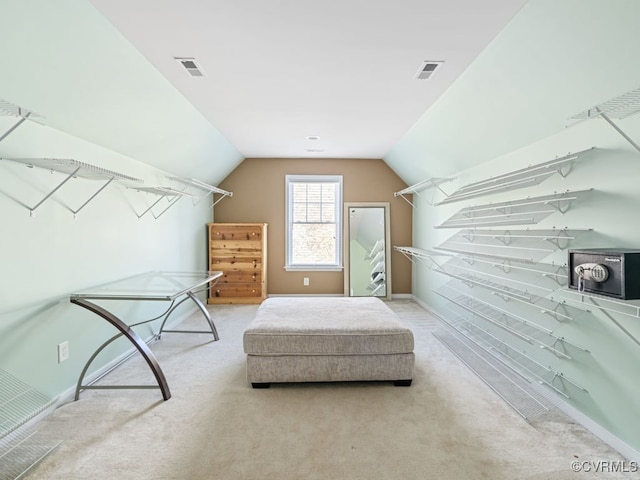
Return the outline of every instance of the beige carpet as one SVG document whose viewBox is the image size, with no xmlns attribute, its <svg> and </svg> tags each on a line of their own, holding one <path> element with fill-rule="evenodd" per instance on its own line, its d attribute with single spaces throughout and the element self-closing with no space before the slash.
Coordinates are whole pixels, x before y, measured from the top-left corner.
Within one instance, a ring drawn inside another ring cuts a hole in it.
<svg viewBox="0 0 640 480">
<path fill-rule="evenodd" d="M 83 392 L 79 401 L 65 404 L 37 426 L 41 434 L 64 442 L 25 476 L 29 479 L 65 480 L 88 479 L 275 479 L 282 480 L 319 479 L 333 480 L 348 479 L 524 479 L 637 478 L 637 474 L 572 472 L 571 462 L 623 461 L 621 457 L 575 423 L 550 419 L 531 426 L 453 356 L 431 333 L 438 323 L 412 301 L 391 301 L 392 308 L 410 318 L 424 320 L 412 326 L 416 339 L 416 368 L 413 385 L 407 389 L 387 383 L 273 385 L 269 390 L 253 390 L 245 381 L 242 333 L 254 315 L 256 306 L 214 306 L 210 308 L 222 340 L 213 343 L 207 335 L 164 334 L 163 339 L 152 346 L 167 377 L 173 397 L 164 403 L 158 390 L 96 390 Z M 102 383 L 152 383 L 152 375 L 140 359 L 133 358 L 102 381 Z M 182 325 L 201 329 L 203 319 L 196 314 Z"/>
</svg>

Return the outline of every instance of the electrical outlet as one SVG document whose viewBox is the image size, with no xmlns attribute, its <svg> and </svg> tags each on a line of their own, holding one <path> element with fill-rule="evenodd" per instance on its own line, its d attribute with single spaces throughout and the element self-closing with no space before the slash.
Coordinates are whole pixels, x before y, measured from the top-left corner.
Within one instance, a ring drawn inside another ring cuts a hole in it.
<svg viewBox="0 0 640 480">
<path fill-rule="evenodd" d="M 303 280 L 303 285 L 305 286 L 309 286 L 310 282 L 309 284 L 309 277 L 304 277 Z"/>
<path fill-rule="evenodd" d="M 69 358 L 69 341 L 65 341 L 57 345 L 58 351 L 58 363 L 61 363 L 65 361 Z"/>
</svg>

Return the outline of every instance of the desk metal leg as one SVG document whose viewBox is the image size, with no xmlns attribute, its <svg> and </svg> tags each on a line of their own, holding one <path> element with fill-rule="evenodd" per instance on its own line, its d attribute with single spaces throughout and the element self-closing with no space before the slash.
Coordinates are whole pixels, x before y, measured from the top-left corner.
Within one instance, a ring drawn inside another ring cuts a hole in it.
<svg viewBox="0 0 640 480">
<path fill-rule="evenodd" d="M 213 334 L 215 341 L 219 340 L 218 332 L 212 319 L 206 307 L 196 295 L 192 292 L 188 292 L 187 294 L 193 301 L 201 311 L 208 323 Z"/>
<path fill-rule="evenodd" d="M 106 320 L 120 331 L 122 335 L 126 336 L 129 340 L 144 358 L 155 377 L 158 385 L 151 388 L 159 388 L 165 401 L 172 397 L 171 395 L 168 384 L 156 358 L 147 345 L 130 327 L 114 315 L 103 308 L 87 300 L 73 297 L 70 301 L 92 312 Z M 80 389 L 95 388 L 149 388 L 145 386 L 114 386 L 96 387 L 82 386 L 81 383 L 88 367 L 95 357 L 95 353 L 85 367 L 81 375 L 76 392 L 76 400 L 78 397 Z M 107 344 L 114 340 L 120 335 L 109 340 Z M 105 347 L 105 343 L 99 350 Z"/>
<path fill-rule="evenodd" d="M 195 292 L 186 292 L 187 297 L 186 297 L 172 307 L 167 313 L 158 332 L 158 338 L 160 338 L 161 334 L 165 332 L 176 333 L 212 333 L 215 341 L 219 341 L 219 336 L 214 323 L 206 307 L 195 294 Z M 206 331 L 186 330 L 164 329 L 165 324 L 170 314 L 183 302 L 190 298 L 193 301 L 203 314 L 208 323 L 210 330 Z"/>
</svg>

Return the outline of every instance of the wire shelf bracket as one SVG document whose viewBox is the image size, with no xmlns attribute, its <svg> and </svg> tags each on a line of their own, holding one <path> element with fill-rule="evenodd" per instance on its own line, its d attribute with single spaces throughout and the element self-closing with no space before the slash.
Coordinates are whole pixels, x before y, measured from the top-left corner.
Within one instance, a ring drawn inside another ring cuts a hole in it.
<svg viewBox="0 0 640 480">
<path fill-rule="evenodd" d="M 419 261 L 423 261 L 427 259 L 431 261 L 433 265 L 437 266 L 438 268 L 442 268 L 440 264 L 433 257 L 440 257 L 445 256 L 450 258 L 451 254 L 421 249 L 413 247 L 401 246 L 394 246 L 394 250 L 401 253 L 413 263 L 415 263 L 414 259 Z M 426 265 L 430 268 L 433 266 Z"/>
<path fill-rule="evenodd" d="M 530 240 L 540 240 L 548 242 L 562 250 L 567 248 L 569 242 L 576 239 L 579 233 L 594 231 L 590 228 L 575 229 L 567 227 L 561 228 L 554 227 L 551 229 L 533 229 L 527 228 L 523 230 L 503 229 L 499 230 L 485 229 L 467 229 L 457 233 L 470 242 L 474 242 L 476 237 L 484 237 L 500 241 L 506 246 L 510 245 L 515 239 Z"/>
<path fill-rule="evenodd" d="M 523 225 L 536 223 L 542 218 L 556 212 L 563 214 L 568 211 L 573 201 L 579 200 L 582 195 L 594 190 L 591 188 L 586 190 L 557 192 L 553 194 L 535 197 L 529 197 L 516 200 L 465 207 L 441 224 L 435 227 L 436 229 L 449 228 L 467 228 L 497 226 Z"/>
<path fill-rule="evenodd" d="M 10 116 L 17 117 L 20 119 L 5 132 L 0 137 L 0 143 L 28 119 L 34 120 L 34 118 L 41 118 L 41 116 L 33 112 L 20 107 L 2 99 L 0 99 L 0 116 Z"/>
<path fill-rule="evenodd" d="M 540 183 L 556 173 L 565 178 L 569 173 L 572 167 L 573 162 L 588 153 L 592 152 L 596 147 L 591 147 L 590 149 L 568 154 L 543 163 L 528 166 L 524 168 L 476 182 L 470 183 L 460 188 L 443 200 L 435 204 L 436 206 L 494 193 L 508 191 L 531 186 L 536 185 Z"/>
<path fill-rule="evenodd" d="M 471 297 L 453 288 L 446 286 L 447 291 L 438 290 L 433 292 L 454 304 L 505 330 L 530 344 L 534 344 L 560 358 L 571 360 L 573 354 L 590 353 L 587 349 L 567 340 L 563 337 L 557 335 L 551 330 L 533 321 L 480 299 Z M 512 325 L 515 320 L 519 327 Z M 540 338 L 544 337 L 546 341 Z"/>
<path fill-rule="evenodd" d="M 182 192 L 187 193 L 191 188 L 191 192 L 198 192 L 191 195 L 194 200 L 194 205 L 198 203 L 200 199 L 210 194 L 214 195 L 217 194 L 221 195 L 218 199 L 213 201 L 209 208 L 213 208 L 216 204 L 224 198 L 233 196 L 233 192 L 227 191 L 201 181 L 193 178 L 175 177 L 167 177 L 172 181 L 176 182 L 182 185 Z"/>
<path fill-rule="evenodd" d="M 586 389 L 568 378 L 562 373 L 533 359 L 524 352 L 517 350 L 513 347 L 469 320 L 448 309 L 451 314 L 457 318 L 457 322 L 451 321 L 441 314 L 435 313 L 445 324 L 459 333 L 485 351 L 498 361 L 526 380 L 532 380 L 551 389 L 565 398 L 570 399 L 571 397 L 567 390 L 571 390 L 589 394 Z"/>
<path fill-rule="evenodd" d="M 150 194 L 157 195 L 158 197 L 149 207 L 140 214 L 136 212 L 136 216 L 140 219 L 148 213 L 151 212 L 156 220 L 177 202 L 181 198 L 185 196 L 192 196 L 184 192 L 176 190 L 170 187 L 127 187 L 138 191 Z M 161 202 L 165 197 L 168 201 L 169 205 L 156 215 L 152 209 Z"/>
<path fill-rule="evenodd" d="M 463 283 L 470 286 L 470 287 L 477 286 L 487 289 L 494 295 L 507 302 L 511 299 L 526 303 L 534 306 L 541 297 L 526 291 L 524 291 L 486 280 L 478 278 L 472 275 L 464 275 L 454 274 L 445 270 L 433 270 L 437 272 L 458 280 Z"/>
<path fill-rule="evenodd" d="M 614 318 L 612 314 L 619 314 L 636 318 L 640 318 L 640 305 L 625 302 L 586 294 L 583 292 L 577 292 L 565 289 L 560 292 L 564 296 L 564 300 L 574 303 L 592 306 L 599 310 L 619 329 L 636 344 L 640 346 L 640 340 L 623 325 L 619 321 Z M 579 298 L 571 297 L 578 294 Z M 587 305 L 586 298 L 591 302 Z M 602 305 L 603 302 L 609 305 Z"/>
<path fill-rule="evenodd" d="M 475 257 L 471 253 L 459 254 L 458 257 L 472 266 L 476 262 L 487 264 L 498 269 L 507 275 L 513 270 L 518 270 L 533 273 L 545 278 L 549 278 L 560 286 L 566 285 L 567 281 L 567 270 L 566 265 L 558 265 L 539 262 L 532 264 L 528 262 L 522 262 L 528 266 L 514 264 L 514 261 L 519 263 L 519 261 L 509 258 L 505 258 L 500 261 Z"/>
<path fill-rule="evenodd" d="M 549 302 L 554 304 L 552 308 L 542 308 L 539 313 L 550 316 L 559 322 L 563 322 L 575 320 L 572 316 L 568 314 L 568 309 L 566 304 L 561 302 L 556 302 L 552 299 L 549 299 Z M 557 310 L 563 310 L 561 312 Z"/>
<path fill-rule="evenodd" d="M 537 262 L 532 258 L 526 258 L 507 255 L 502 255 L 498 253 L 491 253 L 479 252 L 475 250 L 468 250 L 457 248 L 452 248 L 445 246 L 436 246 L 435 249 L 440 251 L 447 252 L 451 254 L 463 254 L 471 265 L 475 260 L 476 256 L 489 258 L 504 261 L 511 261 L 511 260 L 528 264 L 534 264 Z"/>
<path fill-rule="evenodd" d="M 400 196 L 412 206 L 415 208 L 415 206 L 405 195 L 411 194 L 416 195 L 430 205 L 434 205 L 433 199 L 430 201 L 421 196 L 419 191 L 435 189 L 434 194 L 435 196 L 435 190 L 439 191 L 448 198 L 448 193 L 439 186 L 442 184 L 454 180 L 454 178 L 443 178 L 431 177 L 408 187 L 400 191 L 394 193 L 394 197 Z"/>
<path fill-rule="evenodd" d="M 546 292 L 546 294 L 553 292 L 555 290 L 550 288 L 540 285 L 513 279 L 508 279 L 501 275 L 496 275 L 489 273 L 485 272 L 481 272 L 472 268 L 467 267 L 462 265 L 456 265 L 453 260 L 452 262 L 448 262 L 445 266 L 447 269 L 451 269 L 460 270 L 471 273 L 471 275 L 476 273 L 480 274 L 483 278 L 487 277 L 499 280 L 500 281 L 507 281 L 511 284 L 518 284 L 523 285 L 529 288 L 540 290 Z"/>
<path fill-rule="evenodd" d="M 603 119 L 640 153 L 640 146 L 623 131 L 617 124 L 613 122 L 612 118 L 619 119 L 623 119 L 640 112 L 640 87 L 600 104 L 592 107 L 571 117 L 570 120 L 586 120 L 599 117 Z"/>
<path fill-rule="evenodd" d="M 80 207 L 75 210 L 69 207 L 65 207 L 72 212 L 75 218 L 80 211 L 87 205 L 114 180 L 131 182 L 142 183 L 142 180 L 76 160 L 72 159 L 44 158 L 0 158 L 1 159 L 23 164 L 30 168 L 36 167 L 48 170 L 52 172 L 57 172 L 67 175 L 61 181 L 38 202 L 33 206 L 24 205 L 29 209 L 31 216 L 34 216 L 34 211 L 38 208 L 56 192 L 64 186 L 67 182 L 73 178 L 81 178 L 91 180 L 102 180 L 106 182 L 86 200 Z"/>
<path fill-rule="evenodd" d="M 192 178 L 172 177 L 166 177 L 169 181 L 180 184 L 180 188 L 176 188 L 169 186 L 143 187 L 131 187 L 141 192 L 157 195 L 158 199 L 153 202 L 147 209 L 140 214 L 135 213 L 140 219 L 150 211 L 156 220 L 157 220 L 181 199 L 187 197 L 192 199 L 194 206 L 205 196 L 209 194 L 220 194 L 221 196 L 211 204 L 209 208 L 213 208 L 219 201 L 228 196 L 233 196 L 233 193 L 221 189 Z M 164 199 L 167 199 L 170 204 L 156 215 L 152 209 Z"/>
<path fill-rule="evenodd" d="M 461 334 L 448 326 L 433 332 L 433 335 L 455 355 L 524 419 L 529 422 L 548 413 L 555 410 L 553 404 L 532 389 L 530 380 L 522 377 L 511 368 L 490 359 L 494 358 L 483 349 Z"/>
</svg>

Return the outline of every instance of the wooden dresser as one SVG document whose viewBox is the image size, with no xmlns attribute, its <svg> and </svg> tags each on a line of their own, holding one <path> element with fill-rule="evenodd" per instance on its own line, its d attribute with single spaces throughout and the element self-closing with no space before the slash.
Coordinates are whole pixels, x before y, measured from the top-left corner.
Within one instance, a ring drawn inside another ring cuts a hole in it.
<svg viewBox="0 0 640 480">
<path fill-rule="evenodd" d="M 266 267 L 267 223 L 211 223 L 207 226 L 209 247 L 208 258 L 209 270 L 223 271 L 223 276 L 216 285 L 210 288 L 208 304 L 260 304 L 267 296 Z"/>
</svg>

